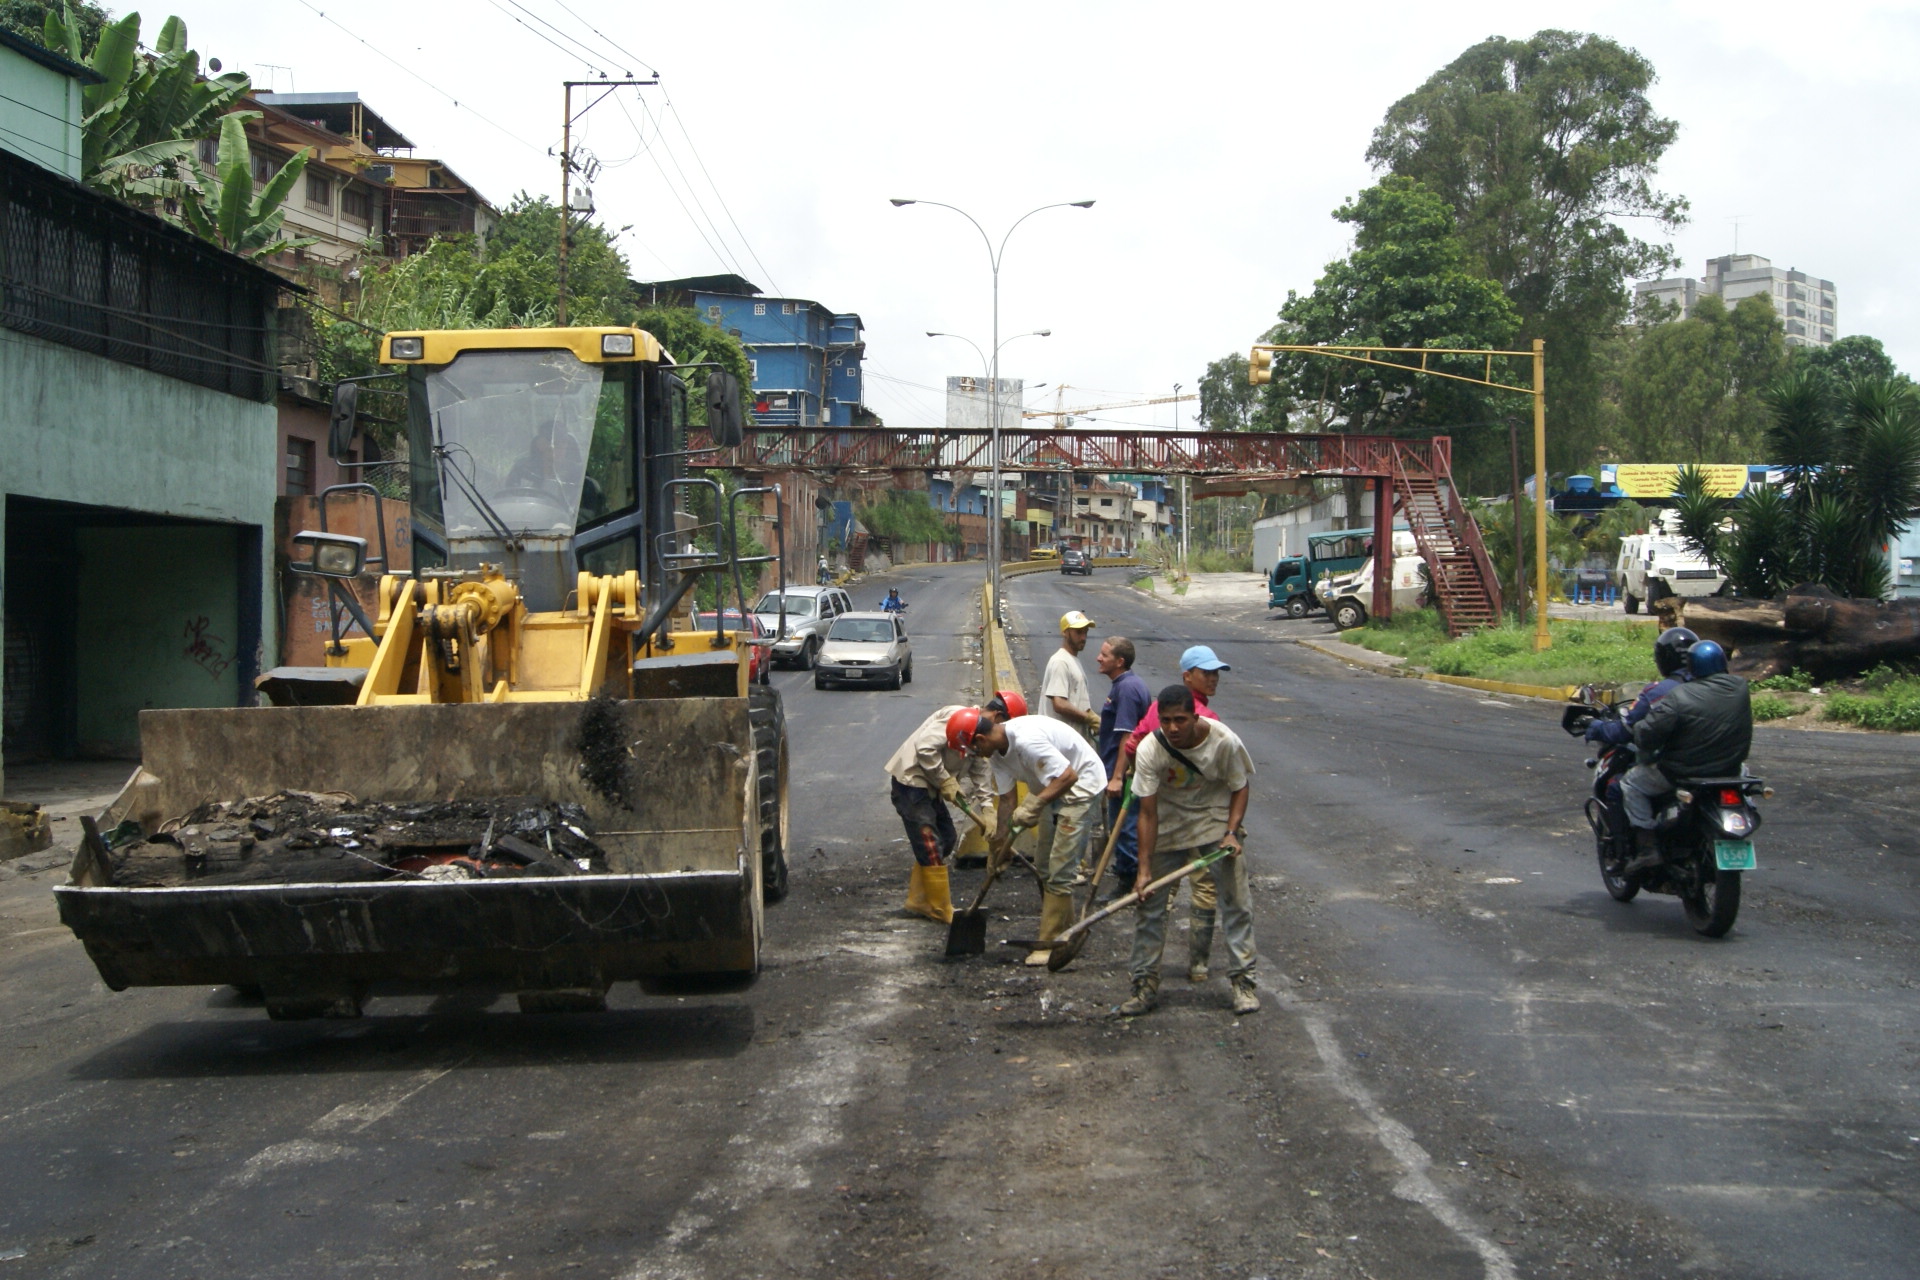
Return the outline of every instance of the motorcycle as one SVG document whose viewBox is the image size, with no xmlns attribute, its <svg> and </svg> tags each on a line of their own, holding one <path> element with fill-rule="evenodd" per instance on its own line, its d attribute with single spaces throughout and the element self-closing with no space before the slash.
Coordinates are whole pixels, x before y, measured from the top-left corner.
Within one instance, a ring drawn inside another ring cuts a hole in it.
<svg viewBox="0 0 1920 1280">
<path fill-rule="evenodd" d="M 1624 869 L 1635 854 L 1634 836 L 1621 815 L 1617 831 L 1610 819 L 1607 798 L 1610 785 L 1636 763 L 1630 746 L 1602 743 L 1598 755 L 1584 762 L 1594 773 L 1592 794 L 1584 804 L 1585 815 L 1593 831 L 1602 881 L 1611 897 L 1625 904 L 1642 891 L 1678 896 L 1690 926 L 1707 937 L 1722 937 L 1732 928 L 1739 909 L 1742 873 L 1757 869 L 1753 837 L 1763 820 L 1752 799 L 1772 797 L 1773 789 L 1756 777 L 1678 778 L 1656 828 L 1662 865 L 1648 871 L 1629 873 Z M 1594 685 L 1581 686 L 1563 711 L 1562 729 L 1581 739 L 1596 718 L 1618 718 L 1622 708 L 1604 702 Z"/>
</svg>

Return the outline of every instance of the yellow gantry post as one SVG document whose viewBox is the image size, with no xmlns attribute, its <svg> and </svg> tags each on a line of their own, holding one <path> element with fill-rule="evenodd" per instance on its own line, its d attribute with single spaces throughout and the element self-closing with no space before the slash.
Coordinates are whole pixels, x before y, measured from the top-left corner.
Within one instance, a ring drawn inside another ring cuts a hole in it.
<svg viewBox="0 0 1920 1280">
<path fill-rule="evenodd" d="M 1547 535 L 1546 531 L 1546 502 L 1548 493 L 1546 471 L 1546 436 L 1544 340 L 1534 339 L 1532 343 L 1534 439 L 1536 454 L 1534 509 L 1534 531 L 1536 551 L 1536 625 L 1533 646 L 1536 652 L 1550 649 Z"/>
<path fill-rule="evenodd" d="M 1535 651 L 1551 648 L 1548 620 L 1548 561 L 1546 545 L 1546 467 L 1544 341 L 1534 338 L 1531 351 L 1255 343 L 1250 355 L 1249 380 L 1254 386 L 1271 382 L 1274 353 L 1283 352 L 1316 355 L 1413 374 L 1443 378 L 1532 396 L 1534 408 L 1535 478 L 1534 518 L 1536 551 Z M 1531 358 L 1534 381 L 1530 389 L 1494 379 L 1492 363 L 1495 357 Z M 1473 377 L 1430 368 L 1427 361 L 1432 354 L 1485 357 L 1485 375 Z M 1382 356 L 1420 356 L 1418 364 L 1402 359 L 1386 359 Z M 1515 538 L 1518 543 L 1518 514 L 1515 510 Z"/>
</svg>

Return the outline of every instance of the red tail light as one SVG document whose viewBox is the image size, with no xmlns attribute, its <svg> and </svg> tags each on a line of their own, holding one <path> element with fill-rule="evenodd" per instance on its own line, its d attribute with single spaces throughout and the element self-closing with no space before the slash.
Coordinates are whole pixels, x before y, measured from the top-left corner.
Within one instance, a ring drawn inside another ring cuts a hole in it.
<svg viewBox="0 0 1920 1280">
<path fill-rule="evenodd" d="M 1719 804 L 1724 807 L 1733 807 L 1743 804 L 1743 796 L 1739 790 L 1731 788 L 1723 788 L 1719 794 Z"/>
</svg>

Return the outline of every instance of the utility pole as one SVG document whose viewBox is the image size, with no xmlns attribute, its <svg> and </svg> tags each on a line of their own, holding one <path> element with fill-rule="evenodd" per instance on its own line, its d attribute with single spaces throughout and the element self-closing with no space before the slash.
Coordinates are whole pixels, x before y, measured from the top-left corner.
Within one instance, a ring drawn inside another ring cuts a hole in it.
<svg viewBox="0 0 1920 1280">
<path fill-rule="evenodd" d="M 556 324 L 564 328 L 568 322 L 568 278 L 571 219 L 571 180 L 575 167 L 571 144 L 571 125 L 619 87 L 652 86 L 658 83 L 657 79 L 601 80 L 587 81 L 563 81 L 563 139 L 560 157 L 561 167 L 560 231 L 557 258 Z M 603 87 L 608 91 L 587 103 L 577 115 L 571 109 L 571 90 L 576 87 Z M 590 160 L 580 167 L 590 182 L 598 169 L 598 160 Z"/>
</svg>

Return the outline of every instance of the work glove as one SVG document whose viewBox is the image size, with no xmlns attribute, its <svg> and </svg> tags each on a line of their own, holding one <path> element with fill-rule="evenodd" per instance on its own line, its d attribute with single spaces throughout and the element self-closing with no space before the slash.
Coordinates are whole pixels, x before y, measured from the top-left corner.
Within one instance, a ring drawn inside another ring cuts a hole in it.
<svg viewBox="0 0 1920 1280">
<path fill-rule="evenodd" d="M 1045 805 L 1036 796 L 1030 796 L 1013 811 L 1012 819 L 1013 825 L 1030 828 L 1038 825 Z"/>
<path fill-rule="evenodd" d="M 948 803 L 958 804 L 961 798 L 961 791 L 957 780 L 949 775 L 941 780 L 939 787 L 940 796 Z"/>
<path fill-rule="evenodd" d="M 1010 828 L 1002 828 L 989 839 L 989 870 L 996 870 L 1006 865 L 1010 858 L 1013 835 Z"/>
</svg>

